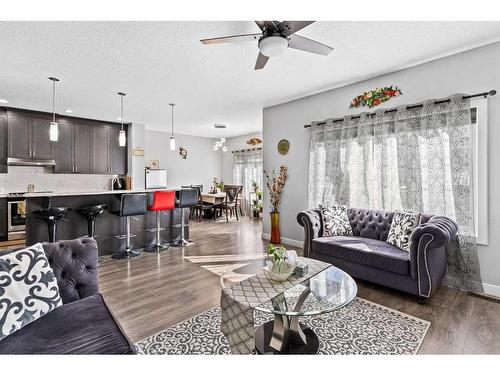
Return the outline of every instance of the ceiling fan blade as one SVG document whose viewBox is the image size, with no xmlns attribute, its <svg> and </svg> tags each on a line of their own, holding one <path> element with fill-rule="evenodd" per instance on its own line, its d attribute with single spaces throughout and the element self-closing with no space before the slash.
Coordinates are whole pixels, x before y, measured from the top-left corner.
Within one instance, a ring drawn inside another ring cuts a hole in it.
<svg viewBox="0 0 500 375">
<path fill-rule="evenodd" d="M 312 53 L 322 55 L 327 55 L 334 49 L 326 45 L 310 39 L 294 34 L 289 37 L 289 41 L 288 46 L 290 48 L 296 49 Z"/>
<path fill-rule="evenodd" d="M 255 66 L 254 70 L 259 70 L 263 68 L 265 68 L 264 67 L 269 59 L 270 58 L 266 56 L 259 52 L 259 53 Z"/>
<path fill-rule="evenodd" d="M 257 33 L 255 34 L 246 34 L 229 36 L 225 37 L 221 37 L 205 39 L 200 39 L 201 43 L 206 44 L 221 44 L 225 43 L 242 42 L 257 40 L 263 35 L 261 33 Z"/>
<path fill-rule="evenodd" d="M 255 21 L 255 22 L 262 31 L 270 31 L 268 30 L 275 31 L 280 31 L 278 27 L 279 23 L 278 21 Z"/>
<path fill-rule="evenodd" d="M 289 36 L 297 32 L 315 22 L 316 21 L 282 21 L 278 26 L 281 31 L 287 36 Z"/>
</svg>

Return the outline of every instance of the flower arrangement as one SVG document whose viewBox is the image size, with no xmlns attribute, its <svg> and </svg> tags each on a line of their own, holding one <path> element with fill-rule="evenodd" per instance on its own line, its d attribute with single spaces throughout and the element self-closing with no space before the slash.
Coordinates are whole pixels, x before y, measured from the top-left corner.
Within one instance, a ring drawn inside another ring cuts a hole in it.
<svg viewBox="0 0 500 375">
<path fill-rule="evenodd" d="M 271 174 L 264 170 L 264 174 L 266 178 L 266 184 L 270 194 L 270 204 L 272 208 L 272 213 L 278 213 L 281 202 L 281 196 L 286 182 L 288 178 L 287 167 L 281 164 L 278 176 L 275 175 L 274 168 Z"/>
<path fill-rule="evenodd" d="M 263 141 L 258 138 L 253 138 L 249 139 L 246 143 L 252 146 L 255 146 L 261 143 L 263 143 L 261 142 Z"/>
<path fill-rule="evenodd" d="M 402 94 L 401 90 L 395 86 L 393 88 L 392 84 L 391 86 L 382 88 L 377 88 L 373 90 L 364 93 L 352 99 L 350 106 L 350 108 L 357 108 L 361 105 L 362 106 L 367 106 L 370 108 L 377 106 L 395 96 L 403 95 Z"/>
</svg>

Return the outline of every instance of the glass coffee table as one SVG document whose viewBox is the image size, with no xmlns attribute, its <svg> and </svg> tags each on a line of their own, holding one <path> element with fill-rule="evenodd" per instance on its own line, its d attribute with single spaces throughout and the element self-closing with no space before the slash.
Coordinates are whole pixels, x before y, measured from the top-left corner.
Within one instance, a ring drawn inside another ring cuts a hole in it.
<svg viewBox="0 0 500 375">
<path fill-rule="evenodd" d="M 281 293 L 266 303 L 256 306 L 255 310 L 274 315 L 274 319 L 266 322 L 258 327 L 255 333 L 255 347 L 257 352 L 261 354 L 317 354 L 319 347 L 319 340 L 314 331 L 303 323 L 299 322 L 299 318 L 309 316 L 325 314 L 341 308 L 353 301 L 357 294 L 357 286 L 355 282 L 348 274 L 334 266 L 330 267 L 314 275 L 291 288 Z M 221 275 L 221 286 L 226 286 L 223 281 L 224 275 Z"/>
</svg>

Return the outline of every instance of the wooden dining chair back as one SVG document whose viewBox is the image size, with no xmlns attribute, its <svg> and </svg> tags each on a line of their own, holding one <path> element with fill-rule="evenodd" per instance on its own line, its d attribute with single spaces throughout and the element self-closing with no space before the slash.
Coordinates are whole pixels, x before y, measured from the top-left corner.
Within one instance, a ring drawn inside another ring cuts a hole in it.
<svg viewBox="0 0 500 375">
<path fill-rule="evenodd" d="M 237 220 L 239 220 L 238 213 L 238 205 L 239 201 L 238 196 L 242 193 L 243 186 L 239 185 L 224 185 L 224 192 L 226 193 L 225 202 L 223 208 L 226 213 L 226 220 L 228 223 L 228 213 L 232 215 L 234 211 Z"/>
</svg>

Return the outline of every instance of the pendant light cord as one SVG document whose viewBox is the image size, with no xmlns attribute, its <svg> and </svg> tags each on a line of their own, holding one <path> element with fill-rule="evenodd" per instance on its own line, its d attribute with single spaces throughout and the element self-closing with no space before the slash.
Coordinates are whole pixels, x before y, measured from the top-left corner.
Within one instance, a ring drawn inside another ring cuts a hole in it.
<svg viewBox="0 0 500 375">
<path fill-rule="evenodd" d="M 53 85 L 53 95 L 52 99 L 53 103 L 52 102 L 53 106 L 53 122 L 55 122 L 55 95 L 56 85 L 56 81 L 54 80 L 52 81 Z"/>
<path fill-rule="evenodd" d="M 121 116 L 120 114 L 121 122 L 121 131 L 123 131 L 123 95 L 119 95 L 121 96 Z"/>
<path fill-rule="evenodd" d="M 171 110 L 171 137 L 174 137 L 174 108 L 175 104 L 171 103 L 170 102 Z"/>
</svg>

